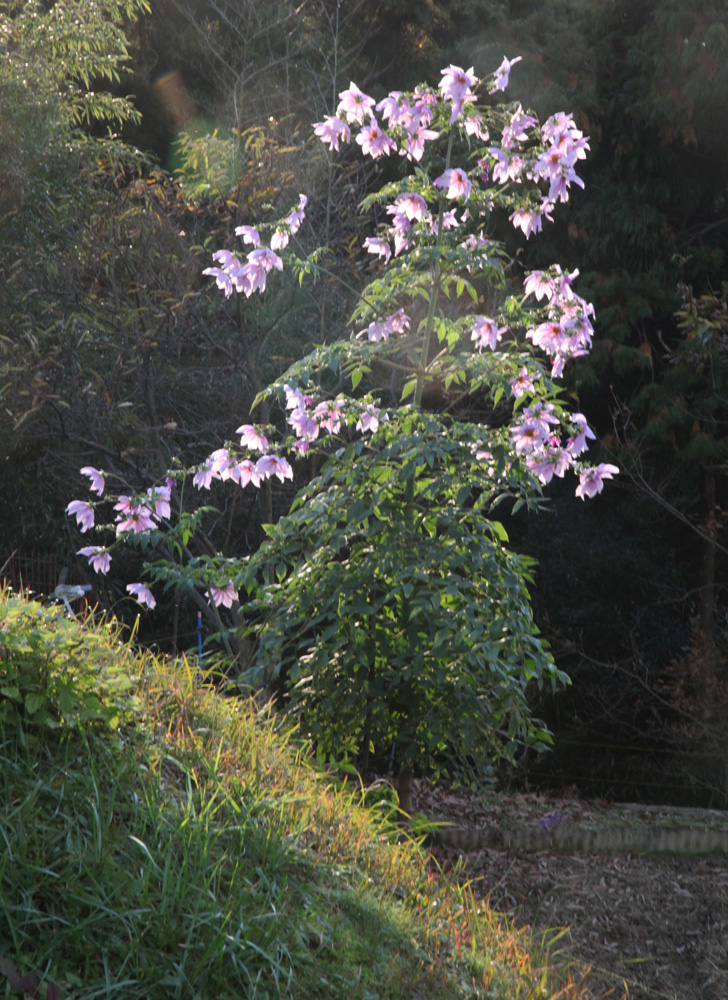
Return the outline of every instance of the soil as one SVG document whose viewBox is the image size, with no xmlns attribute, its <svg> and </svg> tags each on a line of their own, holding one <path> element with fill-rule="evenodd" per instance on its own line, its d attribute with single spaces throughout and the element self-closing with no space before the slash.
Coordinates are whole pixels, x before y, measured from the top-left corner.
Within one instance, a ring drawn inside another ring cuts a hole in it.
<svg viewBox="0 0 728 1000">
<path fill-rule="evenodd" d="M 497 910 L 507 913 L 519 925 L 530 925 L 540 939 L 542 933 L 568 927 L 556 946 L 574 960 L 592 966 L 594 994 L 643 1000 L 728 1000 L 728 862 L 721 838 L 728 828 L 728 814 L 710 810 L 685 810 L 582 802 L 575 798 L 534 795 L 500 795 L 448 790 L 422 780 L 415 782 L 414 813 L 448 819 L 464 831 L 459 846 L 432 845 L 432 855 L 442 869 L 476 882 L 476 889 Z M 686 852 L 652 852 L 620 849 L 578 850 L 581 830 L 600 831 L 599 843 L 649 843 L 663 843 L 656 834 L 663 830 L 682 831 L 677 842 L 687 844 Z M 691 844 L 721 844 L 710 853 L 686 853 Z M 528 849 L 504 849 L 503 843 L 528 843 Z M 529 837 L 508 840 L 511 832 L 532 831 Z M 443 829 L 450 829 L 450 842 L 459 840 L 452 827 L 436 829 L 435 840 Z M 570 829 L 571 833 L 557 841 L 557 830 Z M 473 831 L 486 831 L 485 836 L 474 836 Z"/>
</svg>

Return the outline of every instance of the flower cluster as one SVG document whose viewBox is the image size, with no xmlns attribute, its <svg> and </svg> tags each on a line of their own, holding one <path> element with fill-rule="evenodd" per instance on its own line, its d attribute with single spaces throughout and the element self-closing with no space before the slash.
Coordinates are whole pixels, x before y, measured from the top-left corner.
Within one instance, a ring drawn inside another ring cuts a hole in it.
<svg viewBox="0 0 728 1000">
<path fill-rule="evenodd" d="M 285 383 L 283 387 L 288 424 L 295 438 L 289 446 L 291 454 L 303 455 L 320 435 L 339 433 L 343 425 L 354 425 L 357 431 L 375 433 L 388 416 L 372 403 L 355 404 L 342 398 L 317 402 L 299 388 Z M 254 453 L 260 453 L 256 458 L 238 454 L 232 446 L 217 449 L 203 461 L 193 474 L 193 485 L 198 489 L 210 489 L 213 480 L 233 482 L 244 488 L 249 485 L 259 488 L 263 481 L 274 477 L 282 482 L 293 479 L 293 469 L 288 458 L 271 451 L 267 436 L 253 424 L 243 424 L 235 431 L 240 437 L 240 447 Z M 168 479 L 166 485 L 150 487 L 144 496 L 119 495 L 113 508 L 116 512 L 115 530 L 118 541 L 131 534 L 138 535 L 147 533 L 158 527 L 161 519 L 171 517 L 171 490 L 174 480 Z M 77 554 L 86 556 L 94 572 L 108 574 L 112 560 L 111 548 L 104 546 L 85 546 Z M 95 526 L 95 503 L 75 499 L 68 504 L 67 513 L 76 517 L 82 533 Z M 232 580 L 221 586 L 209 585 L 208 594 L 212 604 L 230 607 L 237 597 Z M 127 585 L 127 592 L 151 609 L 155 607 L 155 599 L 147 587 L 139 583 Z M 104 491 L 106 474 L 90 466 L 80 470 L 91 479 L 91 489 L 101 495 Z M 403 313 L 389 318 L 397 328 L 409 321 Z"/>
<path fill-rule="evenodd" d="M 570 114 L 560 113 L 551 116 L 542 126 L 519 105 L 509 112 L 498 143 L 476 154 L 477 168 L 471 171 L 449 166 L 427 186 L 399 193 L 385 211 L 392 219 L 383 234 L 364 239 L 364 248 L 387 263 L 437 232 L 438 225 L 443 230 L 456 229 L 474 221 L 480 208 L 472 193 L 490 180 L 501 187 L 523 185 L 530 195 L 508 217 L 527 237 L 541 230 L 544 217 L 550 220 L 556 203 L 567 201 L 571 184 L 584 187 L 574 168 L 590 146 Z M 378 104 L 352 83 L 341 95 L 337 115 L 315 126 L 316 134 L 334 150 L 351 139 L 352 127 L 366 129 L 367 139 L 356 138 L 365 153 L 375 158 L 396 151 L 403 157 L 410 153 L 409 139 L 421 128 L 441 123 L 435 94 L 421 89 L 410 96 L 394 91 Z M 583 468 L 577 459 L 594 435 L 581 414 L 571 415 L 565 442 L 560 435 L 562 420 L 549 404 L 538 401 L 519 410 L 509 433 L 512 446 L 531 474 L 543 485 L 572 468 L 580 474 L 577 495 L 583 498 L 601 491 L 603 481 L 618 471 L 611 465 Z M 567 274 L 557 266 L 527 275 L 524 294 L 544 302 L 538 319 L 527 330 L 526 339 L 551 359 L 551 378 L 561 377 L 567 360 L 586 354 L 592 345 L 594 308 L 574 292 L 572 285 L 578 271 Z M 479 82 L 473 70 L 452 65 L 443 71 L 438 93 L 446 105 L 449 126 L 455 125 L 466 135 L 486 142 L 490 135 L 473 107 Z M 470 336 L 476 350 L 495 349 L 509 327 L 488 316 L 470 317 Z M 373 318 L 364 332 L 370 342 L 382 341 L 410 327 L 409 317 L 401 309 L 382 318 Z M 457 245 L 468 254 L 467 271 L 475 270 L 486 260 L 490 241 L 479 232 L 471 232 Z M 519 400 L 526 394 L 536 395 L 540 371 L 523 366 L 510 381 L 512 398 Z M 490 81 L 489 93 L 505 90 L 514 60 L 505 59 Z M 425 142 L 437 140 L 447 126 L 420 132 L 419 160 Z M 457 206 L 435 215 L 428 205 L 441 195 Z M 386 130 L 376 122 L 375 110 L 389 123 Z"/>
<path fill-rule="evenodd" d="M 248 298 L 256 291 L 261 293 L 265 291 L 268 274 L 274 269 L 281 271 L 283 267 L 283 260 L 275 251 L 285 249 L 289 242 L 290 236 L 298 231 L 304 219 L 307 197 L 301 193 L 298 205 L 283 221 L 277 224 L 270 241 L 270 248 L 261 247 L 261 238 L 258 229 L 248 225 L 241 225 L 234 232 L 243 239 L 243 243 L 252 245 L 254 249 L 247 253 L 245 264 L 231 251 L 223 249 L 214 253 L 213 258 L 220 265 L 204 269 L 203 274 L 215 277 L 217 287 L 224 291 L 225 297 L 230 297 L 232 291 L 243 292 Z"/>
<path fill-rule="evenodd" d="M 541 125 L 518 104 L 496 117 L 500 140 L 494 140 L 475 103 L 480 83 L 473 70 L 452 65 L 443 70 L 437 90 L 421 87 L 410 93 L 392 91 L 378 103 L 353 83 L 340 94 L 336 113 L 313 125 L 315 134 L 334 152 L 353 140 L 372 159 L 395 156 L 421 163 L 428 145 L 449 137 L 444 167 L 432 180 L 420 166 L 395 194 L 384 210 L 388 222 L 377 235 L 365 238 L 363 248 L 387 266 L 393 258 L 448 242 L 459 275 L 486 268 L 494 247 L 484 227 L 494 205 L 508 206 L 510 222 L 527 237 L 540 231 L 558 203 L 567 201 L 571 185 L 584 186 L 575 169 L 590 146 L 570 115 L 558 112 Z M 593 497 L 618 470 L 612 465 L 585 466 L 580 458 L 594 435 L 582 413 L 566 415 L 549 401 L 552 390 L 535 360 L 539 351 L 551 361 L 551 378 L 560 377 L 568 360 L 586 354 L 592 345 L 594 309 L 571 287 L 579 272 L 565 273 L 556 266 L 526 275 L 523 301 L 535 299 L 516 368 L 510 358 L 505 361 L 514 414 L 506 436 L 514 457 L 534 480 L 544 485 L 571 470 L 579 475 L 578 497 Z M 340 434 L 343 427 L 374 434 L 388 418 L 374 402 L 346 399 L 316 400 L 297 385 L 282 384 L 289 435 L 285 446 L 272 447 L 264 430 L 248 423 L 237 428 L 240 444 L 218 448 L 194 470 L 193 485 L 208 491 L 214 480 L 258 487 L 267 480 L 293 481 L 292 457 L 304 455 L 321 436 Z M 270 272 L 283 269 L 283 253 L 305 218 L 306 196 L 300 195 L 297 207 L 272 227 L 269 247 L 262 246 L 261 229 L 245 224 L 234 231 L 249 250 L 243 259 L 225 248 L 212 255 L 216 265 L 203 270 L 225 294 L 264 292 Z M 114 500 L 116 542 L 152 531 L 171 516 L 171 479 L 139 496 L 120 495 Z M 355 314 L 365 322 L 358 335 L 375 345 L 409 332 L 412 318 L 396 300 L 401 284 Z M 475 351 L 495 351 L 494 365 L 508 354 L 499 346 L 508 333 L 515 344 L 520 336 L 496 316 L 467 315 L 456 322 L 457 332 L 468 331 Z M 82 469 L 99 499 L 92 501 L 73 500 L 67 507 L 84 533 L 95 526 L 95 507 L 105 492 L 106 474 L 88 466 Z M 231 607 L 237 596 L 232 579 L 207 580 L 208 599 L 216 606 Z M 107 573 L 112 559 L 109 546 L 88 546 L 80 550 L 96 572 Z M 504 61 L 484 83 L 488 94 L 504 91 L 517 58 Z M 468 168 L 449 165 L 453 135 L 459 135 L 472 151 Z M 143 584 L 128 584 L 127 591 L 151 609 L 155 598 Z M 472 457 L 493 467 L 492 453 L 475 447 Z"/>
</svg>

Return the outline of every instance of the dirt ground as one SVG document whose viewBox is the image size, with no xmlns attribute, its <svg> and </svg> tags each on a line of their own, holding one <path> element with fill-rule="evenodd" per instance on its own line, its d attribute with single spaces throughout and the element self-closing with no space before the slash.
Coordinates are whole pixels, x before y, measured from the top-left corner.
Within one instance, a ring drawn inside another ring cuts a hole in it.
<svg viewBox="0 0 728 1000">
<path fill-rule="evenodd" d="M 432 847 L 433 856 L 444 870 L 452 870 L 461 858 L 463 878 L 478 879 L 478 890 L 498 910 L 511 914 L 519 925 L 528 924 L 539 934 L 549 929 L 569 927 L 557 946 L 571 957 L 592 967 L 595 994 L 646 1000 L 728 1000 L 728 862 L 724 856 L 639 855 L 632 853 L 564 853 L 549 849 L 546 838 L 544 849 L 533 851 L 477 850 L 463 851 L 450 847 Z M 443 792 L 419 781 L 415 790 L 415 811 L 465 818 L 472 824 L 493 822 L 493 800 L 484 802 L 466 793 Z M 545 828 L 564 812 L 579 811 L 576 802 L 537 796 L 510 796 L 500 801 L 499 822 L 504 823 L 504 814 L 515 814 L 519 823 L 530 822 Z"/>
</svg>

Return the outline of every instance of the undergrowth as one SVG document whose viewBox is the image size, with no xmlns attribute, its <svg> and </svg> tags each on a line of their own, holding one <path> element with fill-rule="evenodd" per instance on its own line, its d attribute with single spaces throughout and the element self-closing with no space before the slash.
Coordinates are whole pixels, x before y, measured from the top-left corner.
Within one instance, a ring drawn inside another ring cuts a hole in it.
<svg viewBox="0 0 728 1000">
<path fill-rule="evenodd" d="M 190 662 L 134 653 L 113 622 L 78 621 L 5 590 L 0 597 L 0 967 L 7 991 L 39 998 L 258 998 L 382 1000 L 448 1000 L 459 997 L 498 1000 L 586 1000 L 592 996 L 584 972 L 571 966 L 545 941 L 537 941 L 477 900 L 474 891 L 436 873 L 423 848 L 375 806 L 366 807 L 360 791 L 316 770 L 286 724 L 253 701 L 219 695 Z"/>
</svg>

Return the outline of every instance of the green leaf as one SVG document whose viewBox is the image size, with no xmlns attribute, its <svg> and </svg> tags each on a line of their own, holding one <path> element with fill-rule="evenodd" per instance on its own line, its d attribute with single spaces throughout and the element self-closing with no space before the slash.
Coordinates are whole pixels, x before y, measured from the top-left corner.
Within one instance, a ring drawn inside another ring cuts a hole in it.
<svg viewBox="0 0 728 1000">
<path fill-rule="evenodd" d="M 415 377 L 405 382 L 403 387 L 401 395 L 401 401 L 403 402 L 410 396 L 414 393 L 417 383 L 417 378 Z"/>
<path fill-rule="evenodd" d="M 25 698 L 24 705 L 28 714 L 32 715 L 42 707 L 47 704 L 47 699 L 45 695 L 37 693 L 28 693 Z"/>
</svg>

